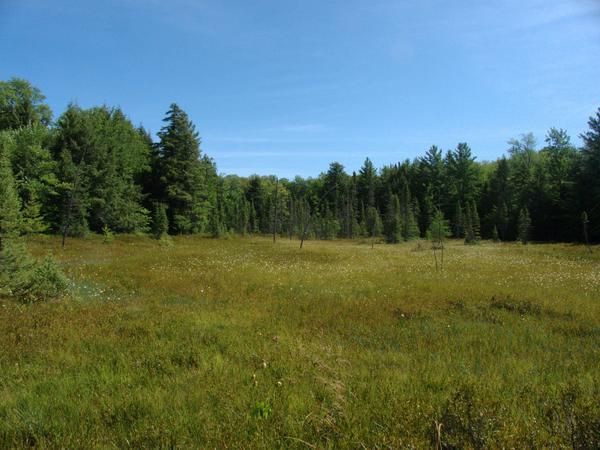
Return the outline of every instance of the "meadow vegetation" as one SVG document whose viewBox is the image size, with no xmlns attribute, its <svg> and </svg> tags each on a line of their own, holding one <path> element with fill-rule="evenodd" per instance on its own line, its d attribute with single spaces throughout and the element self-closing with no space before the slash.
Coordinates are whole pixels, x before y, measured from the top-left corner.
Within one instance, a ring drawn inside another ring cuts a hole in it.
<svg viewBox="0 0 600 450">
<path fill-rule="evenodd" d="M 600 253 L 578 245 L 556 244 L 530 245 L 485 242 L 465 247 L 462 240 L 446 242 L 443 270 L 436 271 L 430 245 L 420 241 L 371 247 L 371 240 L 307 241 L 301 251 L 297 241 L 250 238 L 211 239 L 180 235 L 167 241 L 129 235 L 74 239 L 62 250 L 59 237 L 39 235 L 27 237 L 28 250 L 37 257 L 52 252 L 71 282 L 70 293 L 62 299 L 30 304 L 0 296 L 0 447 L 81 448 L 203 447 L 210 448 L 596 448 L 600 447 Z"/>
</svg>

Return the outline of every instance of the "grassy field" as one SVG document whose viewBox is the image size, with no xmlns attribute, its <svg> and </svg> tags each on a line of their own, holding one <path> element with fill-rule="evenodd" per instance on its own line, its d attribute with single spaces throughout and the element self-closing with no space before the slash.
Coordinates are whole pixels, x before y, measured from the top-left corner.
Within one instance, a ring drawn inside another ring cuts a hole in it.
<svg viewBox="0 0 600 450">
<path fill-rule="evenodd" d="M 0 298 L 0 447 L 120 448 L 177 447 L 226 448 L 425 448 L 441 444 L 447 448 L 600 448 L 600 250 L 589 253 L 582 246 L 495 244 L 468 246 L 452 241 L 446 251 L 444 272 L 436 273 L 431 250 L 419 250 L 415 242 L 395 246 L 350 242 L 307 242 L 301 251 L 297 242 L 234 238 L 226 241 L 182 236 L 168 246 L 144 237 L 120 236 L 108 245 L 99 237 L 68 241 L 62 252 L 57 238 L 42 237 L 29 241 L 30 251 L 39 255 L 52 250 L 74 283 L 72 297 L 45 304 L 24 305 Z"/>
</svg>

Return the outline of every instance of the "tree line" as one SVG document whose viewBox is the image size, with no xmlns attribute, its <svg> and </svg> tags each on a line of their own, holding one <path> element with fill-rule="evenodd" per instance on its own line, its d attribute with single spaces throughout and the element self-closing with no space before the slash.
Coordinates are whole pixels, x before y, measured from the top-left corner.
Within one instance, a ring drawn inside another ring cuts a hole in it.
<svg viewBox="0 0 600 450">
<path fill-rule="evenodd" d="M 254 176 L 219 175 L 214 161 L 201 151 L 198 133 L 186 113 L 176 103 L 169 106 L 156 142 L 147 130 L 133 124 L 120 108 L 102 106 L 84 109 L 72 103 L 55 121 L 42 93 L 25 80 L 15 78 L 0 83 L 0 152 L 7 157 L 21 207 L 20 233 L 57 233 L 66 236 L 82 236 L 89 232 L 150 233 L 155 235 L 203 233 L 218 236 L 231 233 L 256 234 L 314 239 L 370 237 L 392 243 L 428 236 L 440 221 L 447 221 L 450 235 L 474 244 L 478 239 L 556 241 L 600 241 L 600 108 L 588 122 L 589 129 L 581 135 L 583 147 L 577 148 L 565 130 L 551 127 L 540 145 L 530 132 L 508 142 L 507 155 L 492 162 L 478 162 L 466 142 L 444 152 L 434 145 L 415 160 L 406 160 L 377 169 L 367 157 L 358 173 L 348 173 L 340 163 L 332 161 L 327 171 L 314 178 L 281 179 L 275 176 Z"/>
</svg>

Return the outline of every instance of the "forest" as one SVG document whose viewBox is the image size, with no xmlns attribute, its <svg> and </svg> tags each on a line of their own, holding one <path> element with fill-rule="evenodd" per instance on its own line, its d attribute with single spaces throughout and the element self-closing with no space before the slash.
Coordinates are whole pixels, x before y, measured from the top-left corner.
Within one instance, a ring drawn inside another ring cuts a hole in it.
<svg viewBox="0 0 600 450">
<path fill-rule="evenodd" d="M 479 239 L 534 241 L 593 242 L 600 240 L 600 108 L 589 120 L 587 130 L 581 134 L 583 146 L 578 149 L 565 129 L 550 127 L 541 145 L 530 132 L 508 140 L 507 154 L 494 161 L 478 161 L 466 141 L 447 151 L 433 145 L 420 157 L 376 168 L 368 157 L 358 172 L 348 173 L 342 164 L 333 161 L 327 170 L 314 178 L 283 179 L 275 175 L 242 177 L 233 174 L 219 175 L 215 161 L 201 150 L 199 133 L 187 114 L 176 104 L 169 105 L 156 141 L 146 128 L 135 125 L 120 108 L 105 105 L 84 109 L 73 103 L 55 119 L 41 91 L 25 80 L 16 78 L 0 82 L 0 152 L 9 162 L 22 211 L 21 234 L 50 233 L 79 237 L 91 233 L 149 233 L 156 235 L 202 234 L 216 236 L 231 234 L 263 234 L 310 239 L 373 237 L 393 243 L 427 236 L 433 217 L 441 212 L 453 237 L 475 244 Z"/>
<path fill-rule="evenodd" d="M 600 108 L 590 120 L 577 149 L 566 130 L 550 127 L 541 146 L 530 132 L 507 142 L 507 155 L 491 162 L 477 161 L 468 143 L 458 143 L 455 149 L 429 148 L 421 157 L 378 168 L 367 157 L 359 171 L 350 173 L 337 161 L 315 178 L 220 175 L 215 162 L 201 147 L 195 125 L 180 107 L 172 103 L 156 136 L 134 122 L 119 108 L 101 106 L 85 109 L 73 103 L 55 118 L 41 91 L 24 79 L 0 81 L 0 343 L 0 448 L 433 448 L 437 449 L 532 448 L 600 449 L 600 253 L 595 243 L 600 241 Z"/>
</svg>

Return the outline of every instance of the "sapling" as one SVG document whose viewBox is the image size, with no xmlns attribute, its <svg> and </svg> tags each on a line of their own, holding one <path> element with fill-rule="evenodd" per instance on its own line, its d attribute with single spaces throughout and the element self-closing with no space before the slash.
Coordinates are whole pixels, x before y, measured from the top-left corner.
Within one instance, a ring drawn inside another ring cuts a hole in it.
<svg viewBox="0 0 600 450">
<path fill-rule="evenodd" d="M 436 268 L 438 272 L 438 266 L 437 251 L 441 250 L 440 270 L 443 270 L 444 256 L 444 243 L 446 239 L 450 234 L 448 224 L 442 212 L 439 209 L 435 211 L 429 227 L 428 234 L 432 243 L 432 248 L 434 256 Z"/>
</svg>

